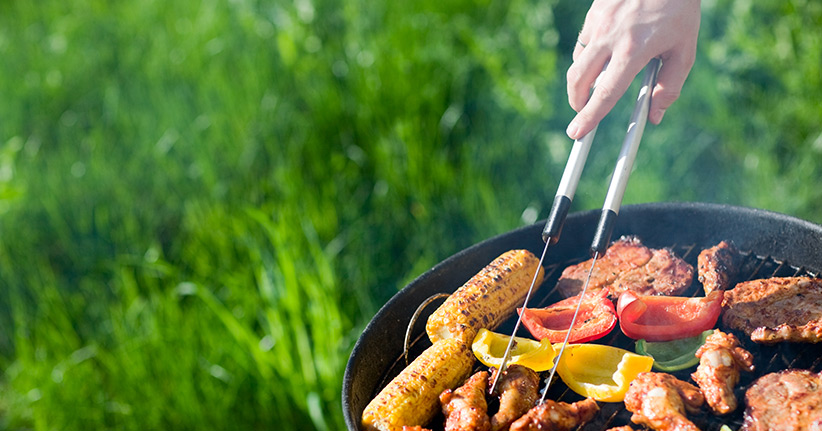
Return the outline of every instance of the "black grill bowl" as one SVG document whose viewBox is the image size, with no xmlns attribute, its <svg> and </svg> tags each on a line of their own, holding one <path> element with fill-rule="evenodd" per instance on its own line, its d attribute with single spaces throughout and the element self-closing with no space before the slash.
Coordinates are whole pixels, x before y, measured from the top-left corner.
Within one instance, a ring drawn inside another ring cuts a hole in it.
<svg viewBox="0 0 822 431">
<path fill-rule="evenodd" d="M 620 212 L 613 239 L 626 235 L 635 235 L 651 248 L 670 248 L 694 266 L 698 252 L 725 240 L 730 240 L 748 257 L 742 279 L 764 278 L 770 276 L 817 275 L 822 267 L 822 226 L 782 214 L 762 210 L 723 205 L 699 203 L 656 203 L 624 206 Z M 342 405 L 348 430 L 362 430 L 360 423 L 362 411 L 383 386 L 401 370 L 405 363 L 402 358 L 405 333 L 414 312 L 427 298 L 438 293 L 451 293 L 503 252 L 516 248 L 527 248 L 539 257 L 544 245 L 541 239 L 544 221 L 488 239 L 461 251 L 443 261 L 411 282 L 385 304 L 367 326 L 355 345 L 345 370 L 342 389 Z M 600 211 L 594 210 L 569 215 L 558 243 L 550 248 L 546 257 L 546 281 L 530 304 L 553 302 L 551 289 L 564 266 L 589 259 L 589 249 Z M 424 322 L 438 304 L 428 307 L 412 330 L 412 357 L 430 344 L 424 335 Z M 769 356 L 760 370 L 790 366 L 791 358 L 775 361 L 776 355 L 785 355 L 786 348 L 755 350 L 755 355 Z M 624 423 L 627 417 L 618 403 L 602 410 L 612 416 L 603 424 L 590 424 L 584 429 L 598 429 Z M 738 423 L 742 408 L 735 416 L 715 420 L 708 416 L 701 418 L 703 429 L 718 429 L 722 423 Z M 788 348 L 788 355 L 801 356 L 803 348 L 811 357 L 820 357 L 818 344 L 812 347 Z M 623 336 L 617 336 L 606 342 L 631 350 Z M 498 330 L 509 333 L 515 321 L 513 317 Z M 813 361 L 812 366 L 819 368 L 819 361 Z"/>
</svg>

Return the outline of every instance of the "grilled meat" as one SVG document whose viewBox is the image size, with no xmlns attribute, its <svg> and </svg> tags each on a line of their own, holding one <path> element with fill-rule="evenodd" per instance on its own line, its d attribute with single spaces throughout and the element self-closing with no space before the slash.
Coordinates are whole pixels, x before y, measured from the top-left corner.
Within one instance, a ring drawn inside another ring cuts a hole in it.
<svg viewBox="0 0 822 431">
<path fill-rule="evenodd" d="M 701 360 L 696 370 L 691 376 L 701 390 L 707 403 L 716 414 L 727 414 L 737 409 L 737 401 L 733 390 L 739 381 L 741 369 L 752 373 L 753 369 L 753 355 L 739 345 L 739 341 L 734 335 L 715 330 L 695 354 Z"/>
<path fill-rule="evenodd" d="M 591 397 L 584 400 L 576 402 L 571 404 L 549 400 L 532 408 L 524 415 L 513 423 L 510 428 L 511 431 L 569 431 L 591 420 L 599 410 L 597 403 Z"/>
<path fill-rule="evenodd" d="M 639 373 L 635 380 L 631 382 L 624 401 L 626 409 L 633 413 L 631 421 L 637 424 L 644 425 L 658 431 L 700 431 L 691 421 L 686 418 L 686 412 L 696 412 L 705 400 L 699 389 L 688 383 L 678 379 L 671 374 L 651 372 Z"/>
<path fill-rule="evenodd" d="M 635 431 L 630 426 L 626 425 L 627 426 L 622 426 L 608 429 L 607 431 Z"/>
<path fill-rule="evenodd" d="M 822 374 L 805 370 L 791 369 L 764 375 L 754 382 L 746 392 L 745 398 L 747 407 L 744 414 L 744 421 L 740 431 L 785 431 L 818 430 L 822 428 Z"/>
<path fill-rule="evenodd" d="M 822 279 L 803 277 L 778 277 L 766 279 L 754 280 L 737 284 L 735 288 L 725 292 L 723 303 L 723 322 L 726 326 L 746 333 L 755 342 L 770 344 L 783 341 L 816 343 L 822 340 Z"/>
<path fill-rule="evenodd" d="M 741 256 L 733 243 L 726 241 L 722 241 L 716 246 L 703 250 L 698 256 L 697 263 L 698 279 L 702 284 L 706 295 L 712 291 L 717 290 L 726 290 L 730 288 L 732 282 L 736 277 L 739 269 L 738 267 Z"/>
<path fill-rule="evenodd" d="M 499 410 L 491 419 L 491 431 L 508 430 L 510 425 L 533 407 L 538 399 L 539 375 L 529 368 L 517 364 L 513 364 L 507 367 L 498 383 L 500 393 Z M 498 369 L 494 369 L 491 381 L 495 378 Z"/>
<path fill-rule="evenodd" d="M 693 280 L 693 267 L 667 249 L 651 249 L 641 244 L 637 237 L 622 237 L 611 245 L 603 256 L 598 259 L 590 280 L 589 291 L 595 291 L 610 286 L 610 297 L 615 298 L 625 291 L 630 290 L 642 295 L 677 295 L 690 286 Z M 579 294 L 588 275 L 592 261 L 588 260 L 579 264 L 567 267 L 563 272 L 557 284 L 557 288 L 564 296 L 569 297 Z"/>
<path fill-rule="evenodd" d="M 487 411 L 487 404 L 485 398 L 485 394 L 488 376 L 488 371 L 479 371 L 470 377 L 464 385 L 454 390 L 447 389 L 439 397 L 446 420 L 445 425 L 445 431 L 488 431 L 491 427 Z"/>
</svg>

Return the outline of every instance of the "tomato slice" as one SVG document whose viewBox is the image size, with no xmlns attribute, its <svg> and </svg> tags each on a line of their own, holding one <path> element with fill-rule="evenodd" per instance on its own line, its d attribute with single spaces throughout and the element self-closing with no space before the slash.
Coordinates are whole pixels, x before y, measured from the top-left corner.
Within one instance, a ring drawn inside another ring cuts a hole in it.
<svg viewBox="0 0 822 431">
<path fill-rule="evenodd" d="M 634 292 L 627 291 L 620 295 L 617 305 L 617 312 L 621 330 L 627 336 L 633 339 L 643 339 L 654 342 L 668 341 L 697 336 L 703 332 L 714 327 L 721 313 L 721 304 L 724 292 L 719 290 L 712 292 L 705 297 L 642 296 L 637 296 Z"/>
<path fill-rule="evenodd" d="M 582 302 L 577 319 L 568 341 L 570 343 L 580 343 L 598 339 L 606 335 L 616 326 L 617 318 L 616 312 L 612 301 L 608 299 L 608 289 L 603 289 L 599 291 L 586 294 Z M 535 309 L 529 308 L 517 310 L 522 316 L 522 322 L 532 335 L 539 340 L 547 339 L 554 343 L 563 343 L 581 296 L 577 295 L 566 299 L 544 308 Z"/>
</svg>

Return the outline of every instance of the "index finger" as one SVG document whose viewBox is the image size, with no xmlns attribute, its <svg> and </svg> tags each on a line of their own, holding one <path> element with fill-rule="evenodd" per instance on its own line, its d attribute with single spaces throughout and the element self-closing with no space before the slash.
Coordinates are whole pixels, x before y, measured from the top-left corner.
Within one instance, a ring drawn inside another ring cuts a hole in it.
<svg viewBox="0 0 822 431">
<path fill-rule="evenodd" d="M 569 137 L 573 139 L 579 139 L 596 126 L 611 110 L 629 87 L 631 83 L 644 66 L 637 68 L 634 64 L 621 62 L 611 61 L 593 92 L 589 100 L 572 121 L 567 130 Z"/>
</svg>

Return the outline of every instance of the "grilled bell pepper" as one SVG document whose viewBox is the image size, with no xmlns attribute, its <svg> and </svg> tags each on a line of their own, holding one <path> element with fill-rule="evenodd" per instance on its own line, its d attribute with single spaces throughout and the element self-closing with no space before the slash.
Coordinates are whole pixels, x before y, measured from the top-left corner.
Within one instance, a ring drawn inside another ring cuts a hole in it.
<svg viewBox="0 0 822 431">
<path fill-rule="evenodd" d="M 598 339 L 609 333 L 616 325 L 617 317 L 613 302 L 607 297 L 609 289 L 601 289 L 600 291 L 586 294 L 579 308 L 579 313 L 572 332 L 568 340 L 569 343 L 581 343 Z M 533 336 L 540 340 L 547 339 L 554 343 L 560 343 L 564 342 L 579 300 L 579 295 L 565 299 L 545 308 L 533 309 L 535 308 L 518 309 L 522 316 L 522 322 Z"/>
<path fill-rule="evenodd" d="M 638 354 L 654 358 L 653 368 L 660 371 L 669 372 L 676 371 L 689 368 L 699 363 L 699 358 L 696 357 L 696 351 L 704 344 L 706 339 L 714 330 L 708 330 L 697 336 L 665 342 L 649 342 L 643 339 L 637 340 L 635 344 L 635 350 Z"/>
<path fill-rule="evenodd" d="M 640 373 L 650 371 L 654 361 L 651 357 L 639 355 L 623 349 L 604 345 L 592 344 L 568 344 L 557 366 L 557 372 L 565 384 L 575 392 L 585 397 L 590 397 L 598 401 L 609 402 L 619 402 L 623 401 L 631 381 Z M 559 351 L 562 345 L 556 345 L 555 350 Z"/>
<path fill-rule="evenodd" d="M 722 308 L 723 291 L 718 290 L 710 293 L 705 297 L 640 296 L 630 291 L 623 292 L 618 299 L 617 310 L 620 327 L 625 335 L 635 340 L 642 339 L 655 342 L 668 341 L 698 336 L 703 332 L 714 327 L 720 315 Z"/>
<path fill-rule="evenodd" d="M 537 372 L 545 371 L 553 367 L 553 361 L 556 355 L 552 345 L 549 340 L 537 341 L 527 338 L 515 337 L 508 364 L 517 364 L 528 367 Z M 472 348 L 474 355 L 485 365 L 491 367 L 499 367 L 510 339 L 510 336 L 495 333 L 486 329 L 480 329 L 473 341 Z"/>
</svg>

